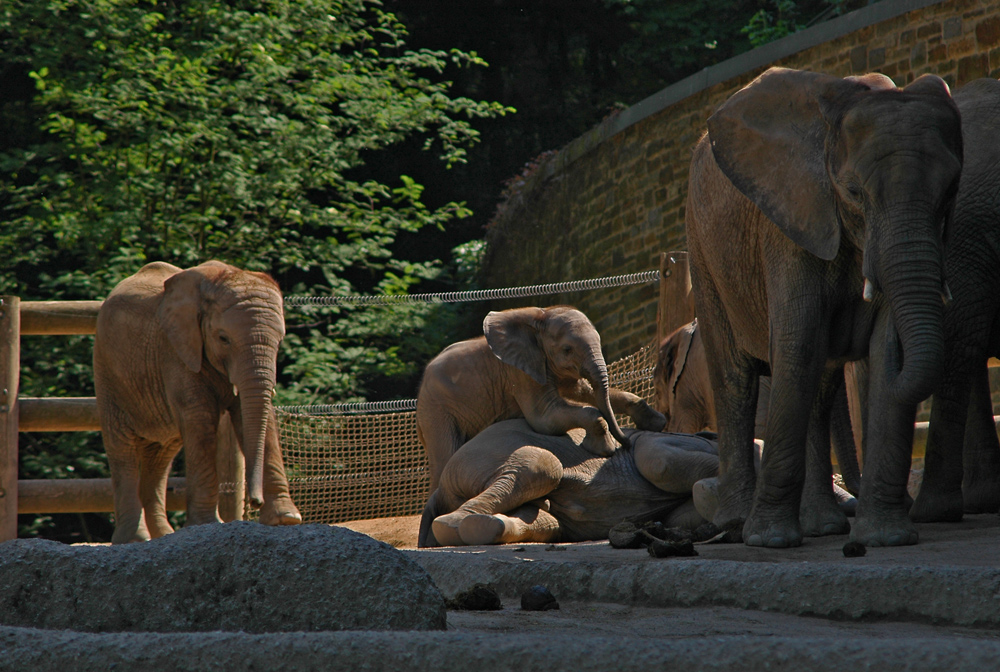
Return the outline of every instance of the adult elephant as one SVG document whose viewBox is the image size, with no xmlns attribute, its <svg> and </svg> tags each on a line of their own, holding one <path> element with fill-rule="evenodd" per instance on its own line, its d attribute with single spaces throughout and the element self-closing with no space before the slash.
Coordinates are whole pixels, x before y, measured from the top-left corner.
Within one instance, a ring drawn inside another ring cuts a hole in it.
<svg viewBox="0 0 1000 672">
<path fill-rule="evenodd" d="M 221 414 L 228 412 L 246 460 L 248 498 L 252 507 L 261 509 L 260 521 L 272 525 L 300 523 L 302 518 L 289 496 L 271 398 L 275 386 L 277 349 L 284 332 L 281 294 L 275 281 L 265 274 L 248 272 L 214 260 L 186 270 L 161 262 L 150 263 L 115 287 L 99 310 L 94 348 L 94 375 L 98 411 L 114 489 L 115 526 L 113 544 L 156 538 L 173 531 L 165 516 L 166 481 L 172 460 L 184 447 L 187 478 L 187 524 L 218 522 L 217 436 Z"/>
<path fill-rule="evenodd" d="M 694 529 L 705 522 L 712 512 L 699 512 L 691 493 L 697 482 L 716 476 L 718 464 L 715 442 L 702 436 L 626 430 L 632 449 L 616 451 L 608 456 L 595 456 L 583 446 L 584 433 L 576 428 L 558 436 L 536 433 L 523 418 L 494 423 L 466 443 L 445 466 L 438 489 L 428 503 L 420 536 L 420 546 L 443 546 L 533 542 L 572 542 L 607 538 L 609 529 L 623 520 L 635 522 L 662 521 L 666 526 Z"/>
<path fill-rule="evenodd" d="M 615 418 L 615 412 L 629 414 L 640 429 L 661 430 L 666 419 L 636 395 L 610 387 L 599 334 L 585 314 L 567 305 L 547 308 L 530 307 L 490 312 L 483 321 L 484 336 L 449 345 L 427 365 L 418 393 L 416 414 L 419 439 L 426 450 L 430 467 L 431 493 L 437 488 L 439 477 L 449 459 L 466 441 L 494 422 L 523 416 L 534 430 L 546 434 L 561 434 L 574 427 L 588 431 L 583 446 L 594 455 L 607 455 L 627 441 Z"/>
<path fill-rule="evenodd" d="M 714 521 L 722 528 L 741 524 L 745 544 L 782 548 L 802 543 L 798 513 L 804 478 L 806 446 L 813 451 L 828 437 L 829 413 L 844 362 L 869 356 L 869 416 L 879 421 L 869 423 L 861 495 L 850 537 L 866 545 L 916 544 L 918 536 L 904 506 L 916 404 L 930 394 L 942 371 L 944 278 L 942 232 L 957 189 L 962 159 L 961 119 L 944 81 L 926 74 L 900 90 L 883 75 L 843 78 L 773 67 L 734 95 L 713 114 L 692 158 L 686 216 L 693 290 L 706 347 L 720 433 L 720 506 Z M 755 484 L 751 453 L 758 376 L 769 374 L 772 380 L 762 471 Z M 840 513 L 831 507 L 831 521 Z"/>
<path fill-rule="evenodd" d="M 717 431 L 716 413 L 704 343 L 698 324 L 696 320 L 680 327 L 663 339 L 653 371 L 654 407 L 667 417 L 665 431 L 691 433 L 702 431 Z M 822 516 L 831 492 L 846 515 L 853 515 L 860 486 L 861 473 L 851 421 L 847 381 L 841 386 L 838 379 L 838 388 L 830 418 L 830 441 L 837 456 L 846 492 L 836 486 L 830 489 L 830 473 L 823 473 L 825 459 L 816 465 L 806 464 L 807 479 L 800 508 L 800 521 L 805 536 L 820 536 L 831 531 L 817 526 L 821 520 L 829 524 Z M 770 396 L 770 378 L 762 375 L 759 379 L 758 403 L 755 416 L 754 437 L 764 439 Z M 850 527 L 845 518 L 840 523 L 845 534 Z"/>
<path fill-rule="evenodd" d="M 925 458 L 925 469 L 921 488 L 911 510 L 911 518 L 918 521 L 957 521 L 964 513 L 995 512 L 1000 510 L 1000 446 L 994 421 L 987 366 L 987 357 L 1000 355 L 1000 81 L 980 78 L 962 87 L 954 97 L 962 116 L 962 128 L 965 150 L 962 178 L 946 243 L 946 274 L 954 298 L 947 310 L 945 322 L 945 366 L 942 381 L 934 391 Z"/>
</svg>

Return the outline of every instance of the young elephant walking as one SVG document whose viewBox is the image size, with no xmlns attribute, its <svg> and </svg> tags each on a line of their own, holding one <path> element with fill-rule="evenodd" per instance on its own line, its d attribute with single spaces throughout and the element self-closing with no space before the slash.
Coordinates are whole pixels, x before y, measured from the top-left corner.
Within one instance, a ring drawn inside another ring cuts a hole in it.
<svg viewBox="0 0 1000 672">
<path fill-rule="evenodd" d="M 94 376 L 99 416 L 114 489 L 115 525 L 112 543 L 147 540 L 172 532 L 165 510 L 166 481 L 172 460 L 184 447 L 187 470 L 187 524 L 218 522 L 217 434 L 221 415 L 228 412 L 246 460 L 249 504 L 261 510 L 261 522 L 272 525 L 301 523 L 301 516 L 289 496 L 271 399 L 275 383 L 277 347 L 284 334 L 281 293 L 272 278 L 213 261 L 186 270 L 161 262 L 149 263 L 110 292 L 99 313 L 94 348 Z"/>
</svg>

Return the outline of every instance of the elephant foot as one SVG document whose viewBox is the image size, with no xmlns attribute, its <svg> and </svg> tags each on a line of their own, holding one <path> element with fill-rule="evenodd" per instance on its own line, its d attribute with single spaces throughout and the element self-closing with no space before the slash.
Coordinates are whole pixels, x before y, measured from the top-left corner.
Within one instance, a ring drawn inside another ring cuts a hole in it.
<svg viewBox="0 0 1000 672">
<path fill-rule="evenodd" d="M 752 507 L 754 490 L 752 484 L 749 489 L 742 488 L 727 497 L 725 487 L 720 476 L 717 486 L 717 508 L 711 520 L 720 530 L 742 529 L 750 514 Z"/>
<path fill-rule="evenodd" d="M 468 514 L 464 512 L 454 512 L 436 517 L 431 524 L 431 530 L 435 538 L 440 546 L 461 546 L 465 544 L 459 532 L 460 523 Z"/>
<path fill-rule="evenodd" d="M 918 533 L 912 522 L 904 511 L 895 512 L 884 515 L 866 515 L 860 510 L 851 529 L 850 540 L 870 547 L 914 545 L 918 542 Z"/>
<path fill-rule="evenodd" d="M 821 507 L 809 507 L 803 506 L 800 510 L 800 525 L 803 535 L 813 537 L 849 534 L 851 527 L 846 515 L 839 505 L 834 503 L 832 507 L 825 506 Z"/>
<path fill-rule="evenodd" d="M 632 410 L 630 416 L 638 429 L 642 430 L 660 432 L 664 430 L 667 422 L 666 416 L 655 409 L 647 403 L 643 401 Z"/>
<path fill-rule="evenodd" d="M 288 525 L 296 525 L 302 523 L 302 516 L 288 494 L 281 494 L 272 499 L 266 500 L 260 511 L 260 523 L 271 526 Z"/>
<path fill-rule="evenodd" d="M 788 515 L 785 511 L 778 509 L 767 511 L 753 510 L 743 526 L 743 540 L 746 545 L 770 548 L 787 548 L 801 546 L 803 534 L 796 516 Z"/>
<path fill-rule="evenodd" d="M 915 522 L 960 522 L 963 516 L 963 494 L 961 490 L 947 490 L 936 488 L 924 481 L 909 511 L 909 518 Z"/>
<path fill-rule="evenodd" d="M 603 433 L 588 430 L 581 444 L 583 448 L 592 454 L 603 457 L 609 457 L 616 451 L 619 445 L 608 429 L 605 421 L 600 417 L 599 423 L 603 429 Z"/>
<path fill-rule="evenodd" d="M 962 489 L 963 511 L 970 514 L 987 513 L 997 513 L 1000 509 L 1000 479 L 990 479 L 988 480 L 979 480 L 974 483 L 963 483 Z"/>
<path fill-rule="evenodd" d="M 799 523 L 804 535 L 812 537 L 846 534 L 850 532 L 850 525 L 844 512 L 839 504 L 833 488 L 828 485 L 821 490 L 817 487 L 806 488 L 803 493 L 799 514 Z"/>
<path fill-rule="evenodd" d="M 718 492 L 718 477 L 709 477 L 695 482 L 692 487 L 692 500 L 696 509 L 700 515 L 708 521 L 712 521 L 715 517 L 720 506 Z"/>
<path fill-rule="evenodd" d="M 499 515 L 473 514 L 464 518 L 459 525 L 459 534 L 463 542 L 467 545 L 487 545 L 503 543 L 503 539 L 508 531 L 505 522 Z"/>
</svg>

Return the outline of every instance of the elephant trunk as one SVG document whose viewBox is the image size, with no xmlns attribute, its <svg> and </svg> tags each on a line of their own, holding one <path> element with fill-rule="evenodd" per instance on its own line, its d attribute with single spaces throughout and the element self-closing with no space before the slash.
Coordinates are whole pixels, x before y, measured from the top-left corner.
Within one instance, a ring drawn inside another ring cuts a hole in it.
<svg viewBox="0 0 1000 672">
<path fill-rule="evenodd" d="M 884 291 L 890 308 L 890 324 L 886 336 L 889 340 L 886 346 L 890 394 L 897 403 L 908 405 L 916 405 L 929 396 L 942 375 L 944 360 L 944 345 L 943 326 L 944 306 L 942 298 L 943 284 L 943 266 L 940 245 L 930 241 L 919 243 L 907 241 L 906 259 L 883 268 Z"/>
<path fill-rule="evenodd" d="M 610 399 L 610 391 L 609 378 L 605 361 L 599 349 L 595 349 L 588 364 L 584 368 L 584 374 L 594 388 L 596 406 L 607 423 L 612 436 L 624 447 L 628 447 L 630 444 L 617 422 Z"/>
<path fill-rule="evenodd" d="M 250 348 L 249 364 L 232 380 L 239 392 L 242 421 L 243 449 L 246 460 L 246 474 L 248 498 L 251 506 L 256 509 L 263 505 L 263 478 L 268 417 L 270 415 L 275 378 L 276 347 L 263 345 L 255 345 Z"/>
</svg>

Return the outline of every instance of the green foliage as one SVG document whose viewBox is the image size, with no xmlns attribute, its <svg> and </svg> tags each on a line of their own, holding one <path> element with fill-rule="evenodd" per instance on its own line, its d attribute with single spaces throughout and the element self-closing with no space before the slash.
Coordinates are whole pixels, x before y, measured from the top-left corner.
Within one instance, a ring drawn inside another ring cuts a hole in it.
<svg viewBox="0 0 1000 672">
<path fill-rule="evenodd" d="M 793 21 L 797 11 L 795 0 L 773 0 L 775 12 L 771 12 L 766 9 L 759 10 L 741 30 L 750 40 L 751 44 L 755 47 L 777 40 L 805 27 Z"/>
<path fill-rule="evenodd" d="M 427 206 L 419 179 L 405 175 L 379 182 L 369 170 L 391 146 L 416 137 L 448 167 L 462 164 L 479 136 L 471 121 L 505 115 L 512 108 L 449 94 L 451 83 L 440 76 L 446 66 L 465 70 L 486 65 L 474 52 L 404 48 L 405 26 L 373 0 L 205 0 L 189 3 L 149 0 L 12 0 L 0 4 L 0 83 L 9 94 L 0 100 L 0 124 L 12 132 L 0 135 L 0 246 L 8 256 L 0 274 L 0 292 L 37 300 L 102 298 L 121 280 L 149 261 L 164 260 L 185 268 L 211 258 L 274 274 L 288 294 L 406 293 L 419 281 L 446 280 L 447 270 L 440 260 L 407 261 L 394 248 L 398 235 L 443 227 L 470 214 L 461 201 Z M 284 367 L 279 402 L 332 402 L 365 398 L 374 390 L 412 397 L 421 356 L 442 345 L 423 334 L 428 329 L 447 334 L 449 313 L 436 314 L 431 306 L 394 306 L 377 309 L 288 310 L 289 334 L 282 357 Z M 92 395 L 91 338 L 24 340 L 22 394 L 37 396 Z M 60 440 L 48 454 L 29 440 L 22 462 L 22 478 L 106 473 L 95 438 L 76 433 Z"/>
</svg>

